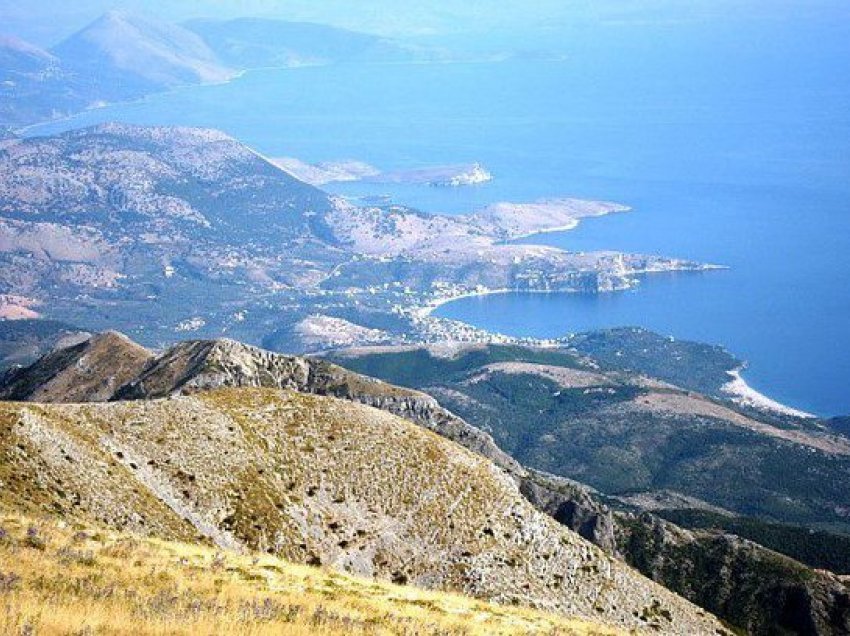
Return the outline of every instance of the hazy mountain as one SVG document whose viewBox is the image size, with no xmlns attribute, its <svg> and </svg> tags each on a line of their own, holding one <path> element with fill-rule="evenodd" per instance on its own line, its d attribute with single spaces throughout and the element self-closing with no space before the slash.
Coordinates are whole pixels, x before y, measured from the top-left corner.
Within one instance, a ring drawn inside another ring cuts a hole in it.
<svg viewBox="0 0 850 636">
<path fill-rule="evenodd" d="M 109 102 L 133 98 L 181 85 L 222 81 L 232 77 L 235 73 L 219 61 L 198 36 L 186 29 L 151 18 L 117 11 L 111 11 L 57 45 L 48 52 L 14 37 L 0 37 L 0 117 L 0 126 L 15 126 L 53 119 Z"/>
<path fill-rule="evenodd" d="M 246 15 L 261 15 L 282 19 L 292 19 L 340 25 L 357 30 L 387 34 L 391 36 L 459 34 L 467 39 L 480 39 L 482 34 L 539 33 L 554 26 L 579 28 L 598 37 L 600 26 L 634 25 L 640 27 L 694 22 L 707 23 L 728 22 L 730 17 L 750 21 L 798 21 L 813 17 L 829 18 L 837 22 L 847 18 L 848 10 L 843 3 L 832 0 L 812 0 L 806 4 L 793 0 L 776 1 L 769 7 L 757 3 L 743 5 L 739 2 L 695 0 L 686 7 L 672 0 L 611 0 L 593 3 L 565 3 L 559 0 L 538 0 L 532 10 L 491 0 L 474 0 L 463 2 L 440 0 L 419 5 L 407 3 L 400 9 L 398 3 L 387 0 L 368 0 L 354 5 L 347 0 L 325 0 L 320 3 L 309 0 L 293 0 L 283 3 L 255 0 L 184 0 L 178 3 L 161 0 L 123 0 L 122 6 L 153 12 L 175 21 L 198 15 L 209 15 L 211 6 L 220 17 L 233 18 Z M 0 8 L 0 20 L 30 30 L 46 40 L 66 30 L 68 25 L 82 23 L 114 5 L 114 0 L 79 0 L 73 3 L 45 0 L 36 5 L 21 7 L 11 5 Z"/>
<path fill-rule="evenodd" d="M 198 36 L 184 28 L 145 16 L 116 11 L 110 11 L 85 28 L 54 47 L 51 52 L 59 57 L 67 69 L 84 78 L 91 90 L 107 100 L 126 98 L 181 85 L 225 81 L 235 73 L 221 64 Z"/>
<path fill-rule="evenodd" d="M 134 98 L 180 86 L 226 81 L 236 76 L 239 71 L 264 67 L 347 62 L 409 60 L 419 54 L 394 41 L 380 37 L 317 24 L 247 18 L 225 21 L 198 19 L 181 26 L 144 14 L 113 10 L 106 13 L 47 51 L 14 37 L 0 37 L 0 120 L 0 126 L 14 126 L 52 119 L 106 103 Z"/>
<path fill-rule="evenodd" d="M 198 34 L 223 62 L 233 67 L 244 69 L 339 62 L 378 61 L 396 61 L 410 58 L 411 54 L 394 41 L 371 35 L 319 24 L 250 18 L 242 18 L 237 20 L 223 21 L 205 19 L 193 20 L 182 24 L 188 29 Z"/>
<path fill-rule="evenodd" d="M 0 126 L 14 126 L 38 119 L 47 119 L 67 114 L 85 107 L 88 101 L 78 85 L 64 69 L 60 60 L 52 54 L 38 47 L 11 36 L 0 36 Z"/>
<path fill-rule="evenodd" d="M 18 75 L 26 74 L 43 73 L 59 65 L 59 59 L 43 49 L 15 37 L 0 35 L 0 73 L 2 73 L 3 81 L 7 81 Z"/>
</svg>

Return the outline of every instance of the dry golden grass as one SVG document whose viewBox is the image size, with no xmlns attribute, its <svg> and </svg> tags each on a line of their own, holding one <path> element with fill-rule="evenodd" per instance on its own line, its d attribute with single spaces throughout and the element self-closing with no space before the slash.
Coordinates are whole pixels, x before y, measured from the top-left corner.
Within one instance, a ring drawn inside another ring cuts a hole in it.
<svg viewBox="0 0 850 636">
<path fill-rule="evenodd" d="M 153 635 L 261 635 L 371 634 L 496 636 L 517 634 L 608 635 L 617 633 L 611 629 L 529 610 L 495 605 L 460 596 L 430 592 L 352 577 L 337 572 L 294 565 L 268 555 L 227 553 L 203 546 L 155 540 L 51 521 L 37 521 L 14 514 L 0 514 L 0 634 L 42 635 L 69 634 L 88 636 L 102 634 L 134 636 Z"/>
</svg>

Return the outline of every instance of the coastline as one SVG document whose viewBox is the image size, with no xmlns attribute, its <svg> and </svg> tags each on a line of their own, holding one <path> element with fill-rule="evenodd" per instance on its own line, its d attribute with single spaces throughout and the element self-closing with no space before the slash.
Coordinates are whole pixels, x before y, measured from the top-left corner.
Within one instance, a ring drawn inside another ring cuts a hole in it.
<svg viewBox="0 0 850 636">
<path fill-rule="evenodd" d="M 491 295 L 513 293 L 515 290 L 507 289 L 497 289 L 493 290 L 487 289 L 488 290 L 473 291 L 452 295 L 441 296 L 433 299 L 421 306 L 414 309 L 412 313 L 417 318 L 424 319 L 432 316 L 433 312 L 442 306 L 452 302 L 466 298 L 482 297 Z M 533 293 L 551 293 L 542 291 Z"/>
<path fill-rule="evenodd" d="M 743 405 L 792 417 L 810 418 L 817 417 L 810 413 L 788 406 L 770 398 L 750 386 L 742 376 L 743 368 L 729 371 L 730 379 L 723 387 L 723 392 L 728 394 L 733 401 Z M 412 315 L 423 320 L 431 317 L 443 305 L 466 298 L 481 297 L 499 294 L 522 293 L 544 294 L 565 293 L 574 293 L 563 290 L 518 290 L 507 288 L 502 289 L 484 289 L 435 297 L 419 307 L 413 308 Z M 160 96 L 208 86 L 225 85 L 236 81 L 252 71 L 288 70 L 299 67 L 269 67 L 267 68 L 241 70 L 229 78 L 213 82 L 186 85 L 163 91 L 147 94 L 136 99 L 104 105 L 107 107 L 145 102 L 150 99 Z M 631 207 L 623 206 L 583 217 L 576 218 L 563 225 L 543 228 L 512 237 L 503 242 L 507 243 L 532 238 L 536 236 L 576 230 L 584 218 L 596 218 L 618 213 L 631 211 Z M 33 123 L 13 132 L 20 134 L 27 135 L 39 127 L 71 121 L 91 111 L 100 109 L 88 109 L 64 117 Z M 629 272 L 635 275 L 670 272 L 675 271 L 661 268 L 649 268 L 642 271 Z M 705 264 L 698 271 L 729 269 L 724 266 Z M 255 151 L 256 156 L 275 166 L 275 162 Z M 629 285 L 619 290 L 629 290 L 634 285 Z"/>
<path fill-rule="evenodd" d="M 575 230 L 580 225 L 581 219 L 575 219 L 566 225 L 553 227 L 534 231 L 518 235 L 505 240 L 504 243 L 507 244 L 541 235 L 563 232 L 569 232 Z M 607 211 L 606 213 L 598 215 L 599 217 L 608 215 Z"/>
<path fill-rule="evenodd" d="M 750 386 L 742 376 L 745 366 L 728 371 L 731 380 L 720 389 L 730 395 L 733 401 L 743 406 L 747 406 L 766 411 L 788 416 L 809 419 L 815 419 L 817 415 L 788 406 L 770 398 Z"/>
<path fill-rule="evenodd" d="M 789 406 L 771 398 L 750 386 L 742 375 L 747 366 L 745 365 L 727 372 L 731 379 L 721 387 L 721 391 L 729 396 L 730 400 L 740 405 L 779 415 L 804 419 L 817 419 L 818 415 Z M 509 289 L 488 289 L 468 292 L 460 294 L 443 296 L 433 299 L 423 306 L 414 310 L 414 316 L 420 319 L 425 319 L 429 317 L 440 307 L 449 303 L 466 298 L 482 297 L 500 294 L 521 293 L 542 294 L 565 293 L 572 293 L 555 290 L 524 290 L 520 292 Z M 540 339 L 541 344 L 552 343 L 552 339 Z M 716 269 L 723 269 L 717 265 Z"/>
<path fill-rule="evenodd" d="M 509 244 L 542 235 L 564 232 L 570 232 L 578 228 L 582 221 L 586 219 L 601 218 L 616 214 L 629 213 L 634 211 L 633 207 L 619 204 L 611 204 L 617 207 L 601 211 L 595 214 L 574 218 L 567 224 L 560 226 L 548 227 L 517 235 L 503 241 L 502 243 Z M 604 201 L 602 203 L 608 203 Z"/>
<path fill-rule="evenodd" d="M 419 307 L 415 308 L 413 314 L 420 318 L 430 317 L 439 307 L 462 299 L 505 294 L 578 294 L 587 292 L 552 289 L 544 290 L 499 288 L 501 289 L 486 289 L 436 297 Z M 629 272 L 629 274 L 638 277 L 655 274 L 698 273 L 730 270 L 729 266 L 710 264 L 702 264 L 698 269 L 678 269 L 650 268 Z M 601 291 L 596 293 L 612 293 L 620 291 L 628 291 L 639 286 L 637 283 L 626 287 Z"/>
<path fill-rule="evenodd" d="M 96 107 L 87 106 L 80 110 L 57 117 L 31 122 L 18 127 L 10 126 L 11 132 L 20 137 L 35 137 L 43 135 L 37 131 L 33 133 L 33 129 L 56 124 L 71 122 L 76 118 L 91 112 L 115 106 L 125 106 L 142 103 L 151 98 L 173 94 L 185 90 L 226 85 L 230 84 L 253 72 L 266 72 L 330 66 L 335 62 L 319 62 L 288 65 L 276 65 L 246 68 L 242 69 L 233 69 L 233 76 L 215 81 L 191 83 L 170 87 L 163 90 L 155 91 L 132 98 L 113 102 L 106 102 Z M 363 64 L 392 66 L 407 65 L 440 64 L 478 64 L 493 63 L 493 60 L 486 60 L 456 61 L 451 60 L 380 62 L 366 62 Z M 53 134 L 48 132 L 43 134 L 48 135 Z"/>
<path fill-rule="evenodd" d="M 144 94 L 134 98 L 113 102 L 106 102 L 99 106 L 86 108 L 60 117 L 33 122 L 20 127 L 11 129 L 14 134 L 20 137 L 37 137 L 42 135 L 37 130 L 33 134 L 32 130 L 45 126 L 67 123 L 83 115 L 116 106 L 130 106 L 136 104 L 141 104 L 154 97 L 173 95 L 183 90 L 226 85 L 230 84 L 256 69 L 242 69 L 235 71 L 231 77 L 217 81 L 193 83 L 176 86 L 163 90 Z M 49 135 L 53 133 L 43 133 Z"/>
</svg>

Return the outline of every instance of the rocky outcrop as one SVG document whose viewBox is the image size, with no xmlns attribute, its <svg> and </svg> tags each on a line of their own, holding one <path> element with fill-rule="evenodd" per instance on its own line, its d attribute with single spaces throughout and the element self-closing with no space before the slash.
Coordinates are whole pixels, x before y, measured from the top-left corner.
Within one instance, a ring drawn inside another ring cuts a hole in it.
<svg viewBox="0 0 850 636">
<path fill-rule="evenodd" d="M 300 390 L 306 385 L 309 378 L 309 363 L 304 359 L 280 355 L 227 340 L 211 341 L 187 341 L 173 346 L 155 358 L 134 378 L 116 391 L 113 400 L 131 400 L 161 398 L 178 393 L 191 393 L 223 387 L 259 387 Z"/>
<path fill-rule="evenodd" d="M 565 479 L 532 471 L 521 487 L 524 496 L 536 507 L 611 554 L 618 556 L 642 573 L 749 634 L 769 636 L 776 634 L 834 635 L 850 633 L 850 587 L 839 577 L 825 571 L 812 569 L 792 559 L 734 535 L 719 532 L 686 530 L 649 513 L 637 513 L 613 509 L 602 502 L 602 496 L 581 485 Z"/>
<path fill-rule="evenodd" d="M 92 337 L 81 343 L 49 353 L 28 367 L 9 371 L 0 381 L 0 399 L 15 401 L 50 402 L 97 402 L 109 400 L 118 388 L 136 376 L 153 356 L 149 351 L 116 332 L 108 332 Z"/>
<path fill-rule="evenodd" d="M 594 499 L 587 488 L 563 478 L 545 474 L 537 471 L 527 471 L 520 482 L 521 492 L 534 506 L 612 555 L 622 557 L 617 542 L 617 519 L 611 509 Z"/>
<path fill-rule="evenodd" d="M 260 387 L 296 390 L 300 392 L 339 398 L 361 403 L 413 421 L 486 457 L 514 474 L 523 473 L 520 465 L 498 448 L 490 436 L 462 420 L 440 406 L 434 398 L 424 393 L 395 386 L 351 372 L 339 366 L 320 359 L 295 357 L 274 353 L 230 340 L 184 342 L 174 346 L 153 360 L 137 377 L 118 389 L 112 399 L 118 400 L 159 398 L 178 393 L 186 394 L 223 387 Z"/>
</svg>

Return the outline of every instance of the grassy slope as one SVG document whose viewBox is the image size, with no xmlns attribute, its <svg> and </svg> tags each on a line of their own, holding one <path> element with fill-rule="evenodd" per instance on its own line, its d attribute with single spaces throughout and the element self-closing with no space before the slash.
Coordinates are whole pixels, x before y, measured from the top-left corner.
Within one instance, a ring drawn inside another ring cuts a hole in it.
<svg viewBox="0 0 850 636">
<path fill-rule="evenodd" d="M 326 570 L 295 565 L 265 554 L 221 552 L 206 546 L 157 540 L 53 521 L 38 521 L 12 513 L 0 514 L 0 633 L 9 634 L 192 634 L 412 634 L 473 635 L 526 634 L 601 635 L 617 633 L 610 629 L 529 610 L 499 606 L 460 596 L 431 592 L 361 579 Z"/>
<path fill-rule="evenodd" d="M 489 463 L 426 430 L 378 410 L 340 400 L 263 389 L 224 389 L 189 397 L 149 401 L 80 405 L 0 404 L 0 499 L 8 509 L 37 516 L 42 513 L 172 540 L 194 542 L 203 537 L 224 548 L 238 546 L 275 553 L 277 557 L 308 564 L 328 564 L 353 573 L 511 603 L 556 609 L 568 616 L 639 628 L 654 626 L 669 633 L 712 631 L 717 627 L 712 618 L 588 545 L 527 505 L 510 480 Z"/>
</svg>

